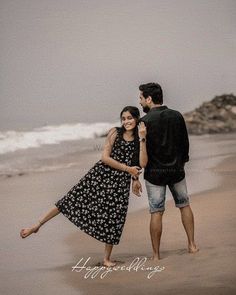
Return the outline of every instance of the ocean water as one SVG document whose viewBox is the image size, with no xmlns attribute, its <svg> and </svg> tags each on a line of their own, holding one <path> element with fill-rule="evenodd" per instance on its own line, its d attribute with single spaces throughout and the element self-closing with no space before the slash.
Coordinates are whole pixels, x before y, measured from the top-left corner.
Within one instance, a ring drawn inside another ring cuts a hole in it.
<svg viewBox="0 0 236 295">
<path fill-rule="evenodd" d="M 101 150 L 103 141 L 102 136 L 108 132 L 111 127 L 120 126 L 119 122 L 113 123 L 102 122 L 98 123 L 90 123 L 64 124 L 56 126 L 45 126 L 27 131 L 21 131 L 11 130 L 0 132 L 0 176 L 29 173 L 32 172 L 54 170 L 72 166 L 78 163 L 73 157 L 74 153 L 81 154 L 84 152 L 89 152 Z"/>
<path fill-rule="evenodd" d="M 75 124 L 64 124 L 56 126 L 45 126 L 28 131 L 18 131 L 12 130 L 0 132 L 0 154 L 5 154 L 10 152 L 14 152 L 23 149 L 34 148 L 38 148 L 45 145 L 50 144 L 60 144 L 61 142 L 77 140 L 85 139 L 89 139 L 101 136 L 107 132 L 111 127 L 120 125 L 117 123 L 90 123 L 92 124 L 84 123 L 79 123 Z"/>
<path fill-rule="evenodd" d="M 104 139 L 103 135 L 107 133 L 109 129 L 115 126 L 120 126 L 120 122 L 99 122 L 95 123 L 86 123 L 66 124 L 45 126 L 26 131 L 21 131 L 11 130 L 0 132 L 0 176 L 8 176 L 20 175 L 33 172 L 51 171 L 55 170 L 79 165 L 78 156 L 82 157 L 84 153 L 98 152 L 101 153 L 104 143 Z M 190 136 L 190 162 L 186 164 L 186 168 L 192 175 L 206 172 L 208 168 L 214 166 L 217 159 L 221 159 L 236 152 L 235 144 L 236 136 L 234 132 L 233 134 L 194 136 Z"/>
</svg>

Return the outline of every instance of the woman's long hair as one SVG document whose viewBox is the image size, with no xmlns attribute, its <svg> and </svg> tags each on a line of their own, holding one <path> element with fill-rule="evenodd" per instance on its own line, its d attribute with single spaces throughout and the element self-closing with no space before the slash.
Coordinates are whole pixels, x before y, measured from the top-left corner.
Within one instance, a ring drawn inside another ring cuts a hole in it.
<svg viewBox="0 0 236 295">
<path fill-rule="evenodd" d="M 139 166 L 139 142 L 138 129 L 138 125 L 140 117 L 140 113 L 138 108 L 134 106 L 127 106 L 125 107 L 124 107 L 120 114 L 120 118 L 121 120 L 122 116 L 123 113 L 128 111 L 136 121 L 136 125 L 133 131 L 134 140 L 135 148 L 132 159 L 132 166 Z M 125 129 L 123 125 L 120 129 L 120 135 L 123 139 L 123 135 L 126 129 Z"/>
</svg>

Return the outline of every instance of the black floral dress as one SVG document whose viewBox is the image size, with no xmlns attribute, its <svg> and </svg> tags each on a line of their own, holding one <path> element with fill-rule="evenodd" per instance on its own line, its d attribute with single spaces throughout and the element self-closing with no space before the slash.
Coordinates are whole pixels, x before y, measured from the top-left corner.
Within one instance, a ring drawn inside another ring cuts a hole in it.
<svg viewBox="0 0 236 295">
<path fill-rule="evenodd" d="M 126 218 L 129 200 L 130 185 L 131 177 L 129 173 L 112 168 L 101 161 L 101 160 L 96 163 L 80 181 L 73 187 L 69 191 L 62 199 L 58 200 L 55 204 L 60 211 L 64 215 L 81 230 L 100 241 L 110 244 L 119 244 L 120 239 Z M 121 131 L 119 127 L 117 127 L 117 135 L 111 153 L 111 157 L 116 160 L 130 166 L 135 148 L 135 141 L 125 141 L 121 135 Z"/>
</svg>

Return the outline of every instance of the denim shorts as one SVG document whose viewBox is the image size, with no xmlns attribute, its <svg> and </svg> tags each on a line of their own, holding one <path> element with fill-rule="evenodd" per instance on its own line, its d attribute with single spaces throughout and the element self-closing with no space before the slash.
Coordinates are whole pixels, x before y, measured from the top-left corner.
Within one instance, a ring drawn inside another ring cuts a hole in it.
<svg viewBox="0 0 236 295">
<path fill-rule="evenodd" d="M 145 183 L 148 196 L 149 205 L 149 209 L 150 213 L 158 212 L 166 210 L 165 209 L 166 189 L 166 185 L 161 186 L 152 184 L 146 180 L 145 179 Z M 171 192 L 175 202 L 175 206 L 179 208 L 185 207 L 185 206 L 189 205 L 189 199 L 187 191 L 186 181 L 185 177 L 184 179 L 177 183 L 173 184 L 169 184 L 168 186 Z"/>
</svg>

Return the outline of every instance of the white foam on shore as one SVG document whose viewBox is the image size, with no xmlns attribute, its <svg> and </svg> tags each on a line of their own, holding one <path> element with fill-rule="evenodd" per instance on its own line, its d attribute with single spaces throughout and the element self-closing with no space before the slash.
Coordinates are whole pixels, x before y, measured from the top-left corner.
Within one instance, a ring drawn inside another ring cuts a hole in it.
<svg viewBox="0 0 236 295">
<path fill-rule="evenodd" d="M 6 154 L 4 153 L 14 152 L 18 150 L 32 148 L 36 148 L 48 144 L 58 144 L 64 141 L 68 141 L 93 138 L 101 136 L 107 132 L 111 128 L 115 126 L 119 126 L 119 123 L 112 123 L 102 122 L 100 123 L 93 123 L 89 124 L 85 123 L 69 124 L 64 124 L 56 126 L 47 126 L 36 128 L 31 131 L 24 132 L 12 130 L 8 131 L 0 132 L 0 154 Z"/>
</svg>

